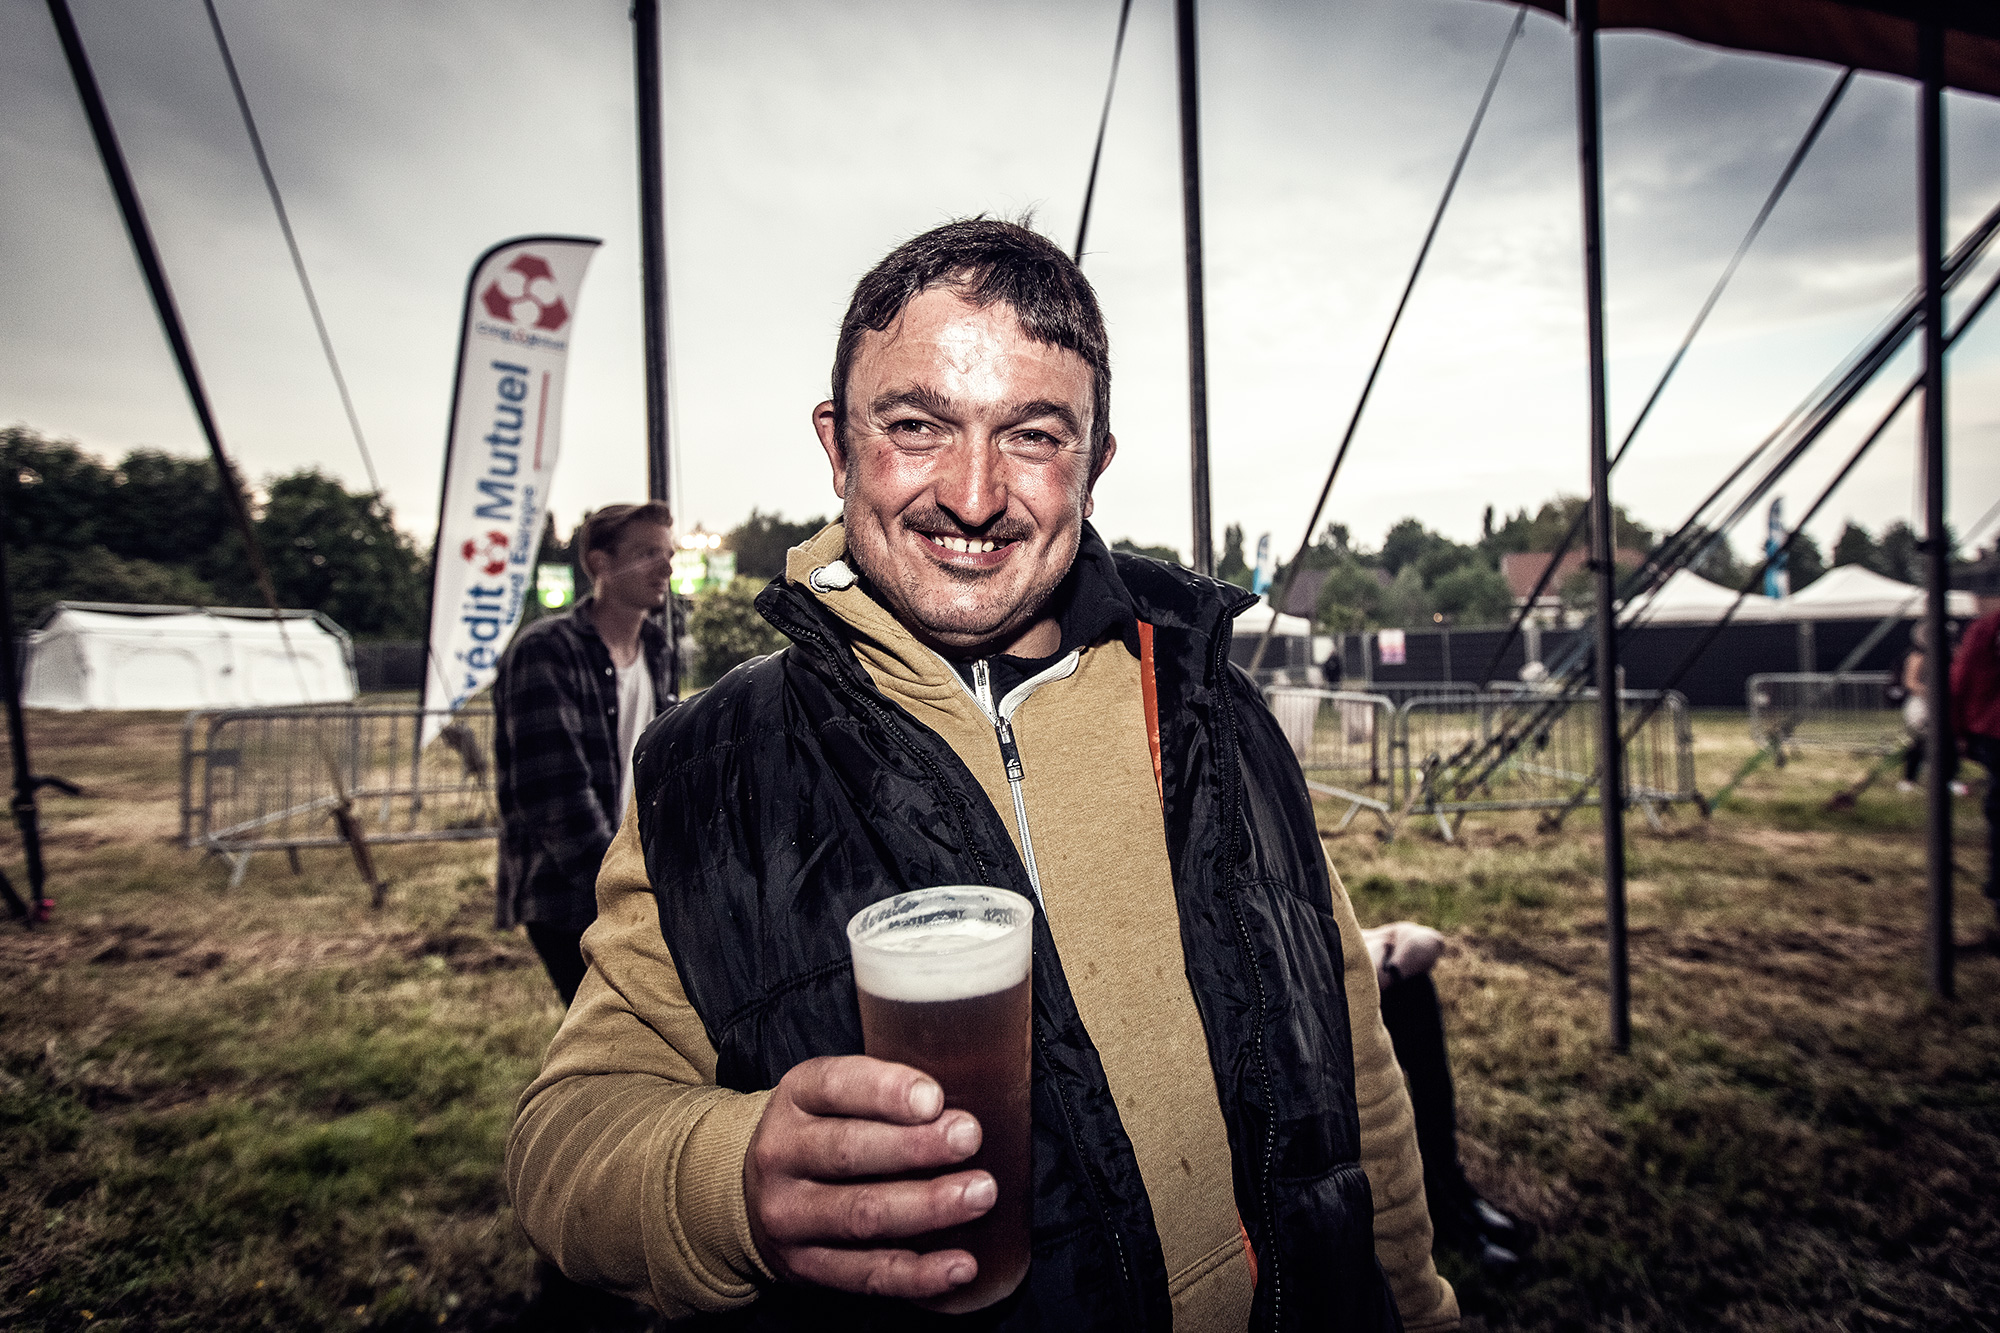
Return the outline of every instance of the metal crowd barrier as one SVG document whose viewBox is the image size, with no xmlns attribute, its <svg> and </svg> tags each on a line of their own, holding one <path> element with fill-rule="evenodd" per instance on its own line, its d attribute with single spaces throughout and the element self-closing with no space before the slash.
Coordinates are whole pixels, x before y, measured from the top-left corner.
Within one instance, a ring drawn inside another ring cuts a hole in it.
<svg viewBox="0 0 2000 1333">
<path fill-rule="evenodd" d="M 1305 773 L 1308 789 L 1349 803 L 1338 827 L 1344 830 L 1361 809 L 1371 810 L 1387 825 L 1392 810 L 1390 786 L 1396 767 L 1391 746 L 1395 730 L 1395 704 L 1382 695 L 1280 685 L 1265 690 L 1266 699 Z"/>
<path fill-rule="evenodd" d="M 1782 762 L 1786 749 L 1827 748 L 1859 754 L 1885 755 L 1896 752 L 1908 742 L 1899 706 L 1887 698 L 1892 676 L 1886 672 L 1854 672 L 1846 673 L 1770 673 L 1751 675 L 1745 684 L 1751 735 L 1761 749 L 1769 749 Z"/>
<path fill-rule="evenodd" d="M 346 845 L 333 816 L 343 790 L 352 813 L 369 843 L 477 840 L 497 835 L 498 816 L 492 791 L 492 709 L 484 703 L 461 707 L 425 753 L 414 753 L 422 715 L 415 707 L 318 706 L 194 711 L 184 723 L 181 768 L 181 840 L 185 846 L 220 855 L 232 865 L 231 887 L 240 882 L 253 852 L 286 851 L 296 868 L 299 848 Z"/>
<path fill-rule="evenodd" d="M 1361 809 L 1373 811 L 1390 834 L 1411 814 L 1436 818 L 1442 836 L 1451 839 L 1464 815 L 1472 811 L 1531 810 L 1561 811 L 1597 803 L 1597 715 L 1595 690 L 1568 696 L 1510 688 L 1497 691 L 1427 692 L 1397 704 L 1382 695 L 1273 687 L 1265 696 L 1301 763 L 1311 790 L 1349 803 L 1338 827 L 1343 829 Z M 1686 701 L 1678 692 L 1624 691 L 1619 695 L 1629 737 L 1624 750 L 1626 799 L 1657 826 L 1660 808 L 1679 802 L 1703 804 L 1695 783 L 1692 731 Z M 1525 729 L 1517 744 L 1500 755 L 1482 743 Z M 1630 730 L 1641 712 L 1658 703 L 1642 727 Z"/>
</svg>

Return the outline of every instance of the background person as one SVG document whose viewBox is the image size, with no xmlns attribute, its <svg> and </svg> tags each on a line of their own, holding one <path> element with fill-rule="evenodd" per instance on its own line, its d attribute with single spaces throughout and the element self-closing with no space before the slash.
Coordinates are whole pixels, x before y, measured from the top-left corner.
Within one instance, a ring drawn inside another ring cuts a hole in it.
<svg viewBox="0 0 2000 1333">
<path fill-rule="evenodd" d="M 1362 936 L 1377 972 L 1383 1020 L 1408 1083 L 1425 1180 L 1425 1193 L 1436 1239 L 1471 1253 L 1488 1272 L 1502 1273 L 1517 1267 L 1532 1242 L 1532 1230 L 1479 1195 L 1465 1175 L 1458 1153 L 1455 1100 L 1442 1013 L 1430 971 L 1445 949 L 1445 936 L 1433 929 L 1407 920 L 1365 930 Z"/>
<path fill-rule="evenodd" d="M 496 925 L 523 925 L 565 1005 L 572 1003 L 585 969 L 579 941 L 597 914 L 594 881 L 629 796 L 634 742 L 668 700 L 666 678 L 667 635 L 658 615 L 667 598 L 672 548 L 671 515 L 665 503 L 609 505 L 588 517 L 579 540 L 593 590 L 566 613 L 536 621 L 517 635 L 502 658 L 493 689 L 497 797 L 502 820 L 496 881 Z"/>
<path fill-rule="evenodd" d="M 1966 753 L 1988 770 L 1982 805 L 1987 825 L 1988 869 L 1983 891 L 2000 913 L 2000 610 L 1976 620 L 1966 631 L 1952 663 L 1951 688 L 1955 731 Z"/>
<path fill-rule="evenodd" d="M 1910 646 L 1899 669 L 1898 680 L 1903 692 L 1902 715 L 1907 735 L 1903 777 L 1898 784 L 1899 790 L 1906 793 L 1918 791 L 1923 764 L 1927 758 L 1929 718 L 1926 690 L 1928 627 L 1923 621 L 1913 625 Z M 1956 779 L 1958 756 L 1954 753 L 1948 756 L 1948 784 L 1954 796 L 1967 795 L 1967 787 Z"/>
<path fill-rule="evenodd" d="M 975 1275 L 965 1250 L 913 1251 L 909 1238 L 984 1215 L 996 1196 L 990 1174 L 949 1169 L 976 1150 L 980 1127 L 918 1070 L 865 1057 L 844 928 L 852 912 L 906 887 L 983 882 L 1034 897 L 1033 1260 L 1024 1284 L 974 1325 L 1012 1329 L 1439 1329 L 1457 1324 L 1455 1298 L 1434 1272 L 1414 1129 L 1351 903 L 1328 865 L 1298 763 L 1249 679 L 1228 665 L 1229 623 L 1250 595 L 1169 565 L 1110 552 L 1087 523 L 1094 481 L 1111 461 L 1109 351 L 1094 293 L 1062 249 L 1022 227 L 977 219 L 945 226 L 901 246 L 862 280 L 842 324 L 830 397 L 812 413 L 844 517 L 797 549 L 758 606 L 792 645 L 737 669 L 653 726 L 639 749 L 636 808 L 604 863 L 584 985 L 520 1109 L 508 1149 L 509 1190 L 524 1230 L 570 1277 L 648 1299 L 670 1316 L 725 1315 L 748 1328 L 931 1327 L 931 1317 L 899 1300 L 943 1296 Z"/>
</svg>

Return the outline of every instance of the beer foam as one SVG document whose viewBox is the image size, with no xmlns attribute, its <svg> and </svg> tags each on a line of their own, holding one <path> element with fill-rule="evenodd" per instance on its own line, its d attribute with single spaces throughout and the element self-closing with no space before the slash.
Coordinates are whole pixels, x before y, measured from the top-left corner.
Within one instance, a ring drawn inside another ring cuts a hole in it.
<svg viewBox="0 0 2000 1333">
<path fill-rule="evenodd" d="M 862 931 L 849 927 L 857 985 L 879 998 L 915 1004 L 973 998 L 1009 989 L 1028 975 L 1032 953 L 1031 906 L 1014 894 L 1003 898 L 982 896 L 980 901 L 953 903 L 954 910 L 908 914 L 917 918 L 886 928 L 879 922 Z M 970 914 L 982 907 L 997 908 L 1000 918 Z M 856 924 L 877 910 L 871 907 L 856 917 Z"/>
</svg>

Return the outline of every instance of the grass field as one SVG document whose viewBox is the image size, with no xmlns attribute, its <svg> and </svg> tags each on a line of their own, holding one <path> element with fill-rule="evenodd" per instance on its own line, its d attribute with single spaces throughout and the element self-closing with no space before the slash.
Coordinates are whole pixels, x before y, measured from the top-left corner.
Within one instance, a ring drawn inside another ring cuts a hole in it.
<svg viewBox="0 0 2000 1333">
<path fill-rule="evenodd" d="M 1561 832 L 1538 832 L 1532 814 L 1474 817 L 1451 846 L 1418 827 L 1383 845 L 1358 823 L 1330 843 L 1365 923 L 1413 917 L 1450 931 L 1456 943 L 1436 974 L 1448 1010 L 1467 1167 L 1484 1191 L 1544 1229 L 1526 1274 L 1494 1286 L 1454 1255 L 1440 1262 L 1491 1329 L 1993 1329 L 2000 1307 L 2000 963 L 1987 943 L 1975 807 L 1959 802 L 1959 1000 L 1929 999 L 1923 971 L 1924 875 L 1919 803 L 1879 784 L 1843 815 L 1822 806 L 1862 763 L 1828 755 L 1757 773 L 1712 821 L 1680 810 L 1660 836 L 1631 820 L 1633 1053 L 1608 1053 L 1596 812 L 1580 811 Z M 497 1169 L 511 1112 L 561 1014 L 525 940 L 490 929 L 491 844 L 381 848 L 390 902 L 375 913 L 343 852 L 260 857 L 235 891 L 224 866 L 175 847 L 178 717 L 30 715 L 36 767 L 83 783 L 85 797 L 44 796 L 55 921 L 34 933 L 0 923 L 0 1327 L 20 1329 L 523 1329 L 531 1258 L 514 1232 Z M 1738 717 L 1698 720 L 1700 784 L 1713 791 L 1750 751 Z"/>
</svg>

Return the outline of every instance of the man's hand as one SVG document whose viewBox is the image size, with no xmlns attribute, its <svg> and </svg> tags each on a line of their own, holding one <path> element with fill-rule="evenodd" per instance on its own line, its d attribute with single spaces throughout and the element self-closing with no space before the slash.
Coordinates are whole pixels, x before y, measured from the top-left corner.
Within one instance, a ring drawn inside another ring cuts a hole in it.
<svg viewBox="0 0 2000 1333">
<path fill-rule="evenodd" d="M 1361 932 L 1377 974 L 1379 988 L 1385 991 L 1399 980 L 1428 973 L 1444 950 L 1446 940 L 1438 931 L 1413 922 L 1398 922 Z"/>
<path fill-rule="evenodd" d="M 909 1299 L 934 1299 L 972 1280 L 977 1262 L 962 1248 L 919 1254 L 896 1242 L 930 1231 L 975 1220 L 993 1206 L 998 1190 L 986 1171 L 962 1171 L 924 1180 L 884 1180 L 879 1177 L 944 1168 L 965 1160 L 980 1146 L 981 1129 L 973 1115 L 961 1110 L 943 1111 L 942 1091 L 936 1081 L 914 1068 L 858 1055 L 812 1059 L 791 1069 L 776 1087 L 749 1145 L 743 1173 L 749 1224 L 760 1255 L 779 1277 L 851 1291 Z"/>
</svg>

